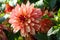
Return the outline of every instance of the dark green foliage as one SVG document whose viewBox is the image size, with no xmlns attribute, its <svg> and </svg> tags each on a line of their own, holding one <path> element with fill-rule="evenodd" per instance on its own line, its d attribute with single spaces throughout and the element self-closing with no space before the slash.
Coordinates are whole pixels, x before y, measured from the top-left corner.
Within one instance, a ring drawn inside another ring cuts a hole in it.
<svg viewBox="0 0 60 40">
<path fill-rule="evenodd" d="M 11 32 L 9 32 L 5 30 L 5 32 L 7 36 L 8 40 L 23 40 L 23 36 L 22 38 L 19 32 L 15 33 Z"/>
<path fill-rule="evenodd" d="M 55 6 L 56 4 L 56 0 L 44 0 L 44 6 L 48 7 L 52 10 Z"/>
<path fill-rule="evenodd" d="M 40 0 L 28 0 L 32 3 L 34 3 L 38 1 Z"/>
<path fill-rule="evenodd" d="M 0 19 L 0 23 L 2 23 L 5 19 L 6 18 L 2 17 Z"/>
<path fill-rule="evenodd" d="M 47 34 L 41 33 L 37 33 L 35 36 L 36 39 L 39 40 L 48 40 Z"/>
<path fill-rule="evenodd" d="M 39 8 L 43 8 L 44 6 L 43 0 L 38 0 L 40 1 L 35 2 L 35 7 Z"/>
<path fill-rule="evenodd" d="M 58 40 L 60 40 L 60 30 L 59 30 L 56 35 L 57 39 Z"/>
<path fill-rule="evenodd" d="M 17 3 L 20 4 L 24 1 L 22 0 L 18 0 Z"/>
</svg>

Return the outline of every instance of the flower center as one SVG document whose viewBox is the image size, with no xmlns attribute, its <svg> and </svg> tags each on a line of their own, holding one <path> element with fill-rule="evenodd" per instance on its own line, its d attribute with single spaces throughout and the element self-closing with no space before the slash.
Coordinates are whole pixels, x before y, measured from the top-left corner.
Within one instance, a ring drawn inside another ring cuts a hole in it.
<svg viewBox="0 0 60 40">
<path fill-rule="evenodd" d="M 26 21 L 26 17 L 25 16 L 21 16 L 19 17 L 22 22 L 25 22 Z"/>
</svg>

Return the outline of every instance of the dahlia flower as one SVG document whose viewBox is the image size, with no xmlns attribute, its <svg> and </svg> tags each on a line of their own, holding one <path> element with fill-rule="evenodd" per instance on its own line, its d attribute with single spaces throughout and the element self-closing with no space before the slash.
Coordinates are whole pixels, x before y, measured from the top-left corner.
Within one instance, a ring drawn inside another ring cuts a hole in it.
<svg viewBox="0 0 60 40">
<path fill-rule="evenodd" d="M 4 12 L 7 13 L 11 12 L 14 7 L 10 6 L 7 2 Z"/>
<path fill-rule="evenodd" d="M 31 4 L 29 3 L 28 1 L 26 5 L 22 3 L 20 7 L 17 3 L 17 7 L 16 5 L 15 9 L 13 9 L 10 16 L 9 23 L 11 23 L 11 27 L 13 27 L 13 32 L 15 33 L 19 31 L 20 30 L 21 35 L 25 37 L 26 35 L 27 37 L 29 33 L 30 34 L 34 35 L 36 31 L 38 31 L 40 27 L 40 24 L 39 23 L 41 18 L 43 14 L 41 11 L 42 10 L 38 8 L 34 8 L 34 4 L 29 5 Z"/>
<path fill-rule="evenodd" d="M 42 19 L 40 22 L 40 27 L 41 25 L 40 29 L 40 32 L 43 33 L 47 33 L 49 29 L 53 26 L 53 22 L 47 18 Z"/>
</svg>

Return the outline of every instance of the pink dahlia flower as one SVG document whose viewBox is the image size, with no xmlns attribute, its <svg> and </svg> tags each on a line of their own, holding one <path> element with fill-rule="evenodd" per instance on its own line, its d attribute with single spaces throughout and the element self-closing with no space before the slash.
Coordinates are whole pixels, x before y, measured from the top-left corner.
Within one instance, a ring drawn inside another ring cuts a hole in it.
<svg viewBox="0 0 60 40">
<path fill-rule="evenodd" d="M 27 37 L 29 33 L 30 34 L 34 35 L 36 31 L 38 31 L 40 27 L 40 23 L 39 25 L 40 19 L 42 16 L 43 15 L 40 9 L 38 8 L 34 8 L 34 4 L 29 5 L 31 4 L 29 3 L 28 1 L 26 5 L 22 3 L 20 7 L 17 3 L 17 7 L 16 5 L 15 9 L 13 9 L 10 17 L 9 23 L 13 24 L 10 26 L 13 27 L 13 32 L 15 33 L 19 31 L 20 30 L 21 35 L 25 37 L 26 35 Z"/>
</svg>

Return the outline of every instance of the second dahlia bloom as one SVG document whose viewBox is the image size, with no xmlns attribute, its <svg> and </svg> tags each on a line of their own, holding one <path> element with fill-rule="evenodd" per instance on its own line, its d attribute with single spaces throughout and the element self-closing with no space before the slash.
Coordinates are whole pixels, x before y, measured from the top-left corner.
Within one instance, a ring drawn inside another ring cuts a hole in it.
<svg viewBox="0 0 60 40">
<path fill-rule="evenodd" d="M 53 26 L 53 24 L 52 20 L 48 19 L 49 18 L 45 18 L 41 20 L 40 21 L 40 26 L 41 26 L 39 31 L 42 33 L 47 33 L 49 29 Z"/>
<path fill-rule="evenodd" d="M 11 12 L 14 7 L 10 6 L 7 2 L 6 5 L 4 12 L 7 13 Z"/>
<path fill-rule="evenodd" d="M 34 4 L 29 5 L 31 4 L 29 3 L 28 1 L 26 5 L 22 3 L 20 7 L 17 3 L 17 7 L 16 5 L 15 9 L 13 9 L 10 17 L 9 23 L 13 24 L 10 26 L 13 27 L 14 30 L 12 31 L 16 33 L 17 32 L 20 30 L 21 35 L 25 37 L 26 35 L 27 37 L 29 33 L 30 34 L 34 35 L 36 31 L 38 31 L 40 27 L 40 23 L 39 25 L 40 19 L 42 16 L 43 15 L 40 9 L 38 8 L 34 8 Z"/>
</svg>

